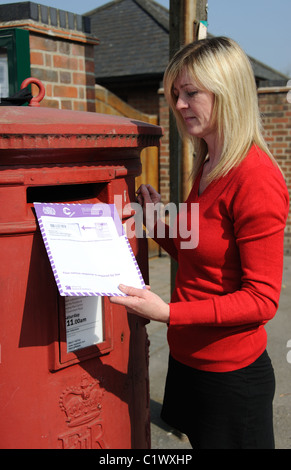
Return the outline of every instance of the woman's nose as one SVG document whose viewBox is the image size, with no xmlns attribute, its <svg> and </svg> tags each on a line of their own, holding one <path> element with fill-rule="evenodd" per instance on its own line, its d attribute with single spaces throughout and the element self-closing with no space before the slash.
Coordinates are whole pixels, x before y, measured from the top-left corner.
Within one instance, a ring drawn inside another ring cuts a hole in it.
<svg viewBox="0 0 291 470">
<path fill-rule="evenodd" d="M 187 108 L 187 104 L 185 100 L 182 97 L 178 97 L 177 101 L 176 102 L 176 108 L 179 112 L 182 108 L 183 109 Z"/>
</svg>

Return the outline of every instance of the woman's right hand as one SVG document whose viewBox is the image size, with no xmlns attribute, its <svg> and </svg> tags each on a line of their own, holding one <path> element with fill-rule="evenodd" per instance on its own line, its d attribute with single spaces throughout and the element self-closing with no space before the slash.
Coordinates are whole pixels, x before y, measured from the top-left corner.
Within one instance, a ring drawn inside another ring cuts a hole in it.
<svg viewBox="0 0 291 470">
<path fill-rule="evenodd" d="M 159 213 L 159 206 L 155 205 L 161 203 L 161 196 L 151 185 L 147 184 L 142 184 L 138 189 L 136 193 L 137 197 L 137 201 L 143 209 L 143 214 L 144 224 L 151 233 L 157 220 L 157 217 Z"/>
<path fill-rule="evenodd" d="M 136 193 L 137 195 L 137 200 L 140 205 L 144 208 L 144 206 L 148 203 L 152 203 L 156 204 L 161 202 L 161 195 L 149 184 L 142 184 L 138 189 Z"/>
</svg>

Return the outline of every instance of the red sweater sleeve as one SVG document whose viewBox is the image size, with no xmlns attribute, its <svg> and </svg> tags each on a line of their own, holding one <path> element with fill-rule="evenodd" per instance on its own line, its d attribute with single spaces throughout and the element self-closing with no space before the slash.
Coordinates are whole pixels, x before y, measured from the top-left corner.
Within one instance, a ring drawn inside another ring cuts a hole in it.
<svg viewBox="0 0 291 470">
<path fill-rule="evenodd" d="M 153 240 L 157 242 L 171 257 L 177 261 L 178 259 L 178 252 L 169 226 L 161 221 L 160 219 L 155 226 Z"/>
<path fill-rule="evenodd" d="M 283 262 L 284 231 L 288 214 L 289 202 L 288 192 L 282 176 L 278 169 L 271 162 L 267 165 L 258 165 L 250 170 L 237 172 L 235 182 L 228 187 L 225 194 L 225 206 L 228 212 L 227 217 L 231 219 L 233 228 L 233 235 L 239 251 L 241 275 L 241 285 L 239 289 L 233 292 L 219 295 L 214 295 L 202 300 L 184 301 L 170 302 L 170 325 L 188 325 L 192 324 L 224 326 L 231 326 L 247 324 L 263 324 L 273 317 L 277 309 L 281 289 Z"/>
</svg>

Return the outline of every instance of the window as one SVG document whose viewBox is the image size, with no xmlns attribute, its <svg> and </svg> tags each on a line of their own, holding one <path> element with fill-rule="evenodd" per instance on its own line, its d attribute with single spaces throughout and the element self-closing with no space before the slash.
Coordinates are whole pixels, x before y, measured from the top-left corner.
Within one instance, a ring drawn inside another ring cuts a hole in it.
<svg viewBox="0 0 291 470">
<path fill-rule="evenodd" d="M 9 91 L 8 69 L 8 60 L 7 49 L 5 48 L 0 48 L 0 99 L 3 97 L 8 97 Z"/>
<path fill-rule="evenodd" d="M 30 77 L 30 61 L 29 38 L 29 32 L 18 28 L 14 28 L 12 29 L 2 29 L 0 32 L 0 98 L 11 96 L 20 90 L 20 86 L 24 79 Z"/>
</svg>

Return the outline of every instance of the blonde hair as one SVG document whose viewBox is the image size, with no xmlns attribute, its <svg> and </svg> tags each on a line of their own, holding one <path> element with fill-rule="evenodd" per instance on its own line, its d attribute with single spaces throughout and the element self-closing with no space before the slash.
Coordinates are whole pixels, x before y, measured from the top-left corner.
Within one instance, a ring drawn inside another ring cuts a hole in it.
<svg viewBox="0 0 291 470">
<path fill-rule="evenodd" d="M 190 136 L 187 132 L 183 118 L 176 108 L 177 98 L 173 91 L 174 83 L 182 71 L 187 71 L 199 88 L 212 92 L 214 96 L 213 121 L 216 125 L 218 136 L 223 144 L 221 157 L 219 162 L 209 175 L 209 181 L 225 175 L 234 167 L 239 164 L 246 155 L 251 146 L 255 144 L 268 154 L 275 164 L 275 160 L 270 152 L 262 135 L 262 129 L 258 103 L 256 84 L 251 64 L 246 54 L 236 42 L 226 37 L 214 37 L 194 42 L 185 46 L 175 54 L 168 65 L 164 75 L 164 90 L 167 101 L 175 116 L 178 129 L 182 138 L 190 139 L 194 145 L 195 154 L 193 176 L 196 176 L 208 153 L 207 143 L 202 139 Z"/>
</svg>

